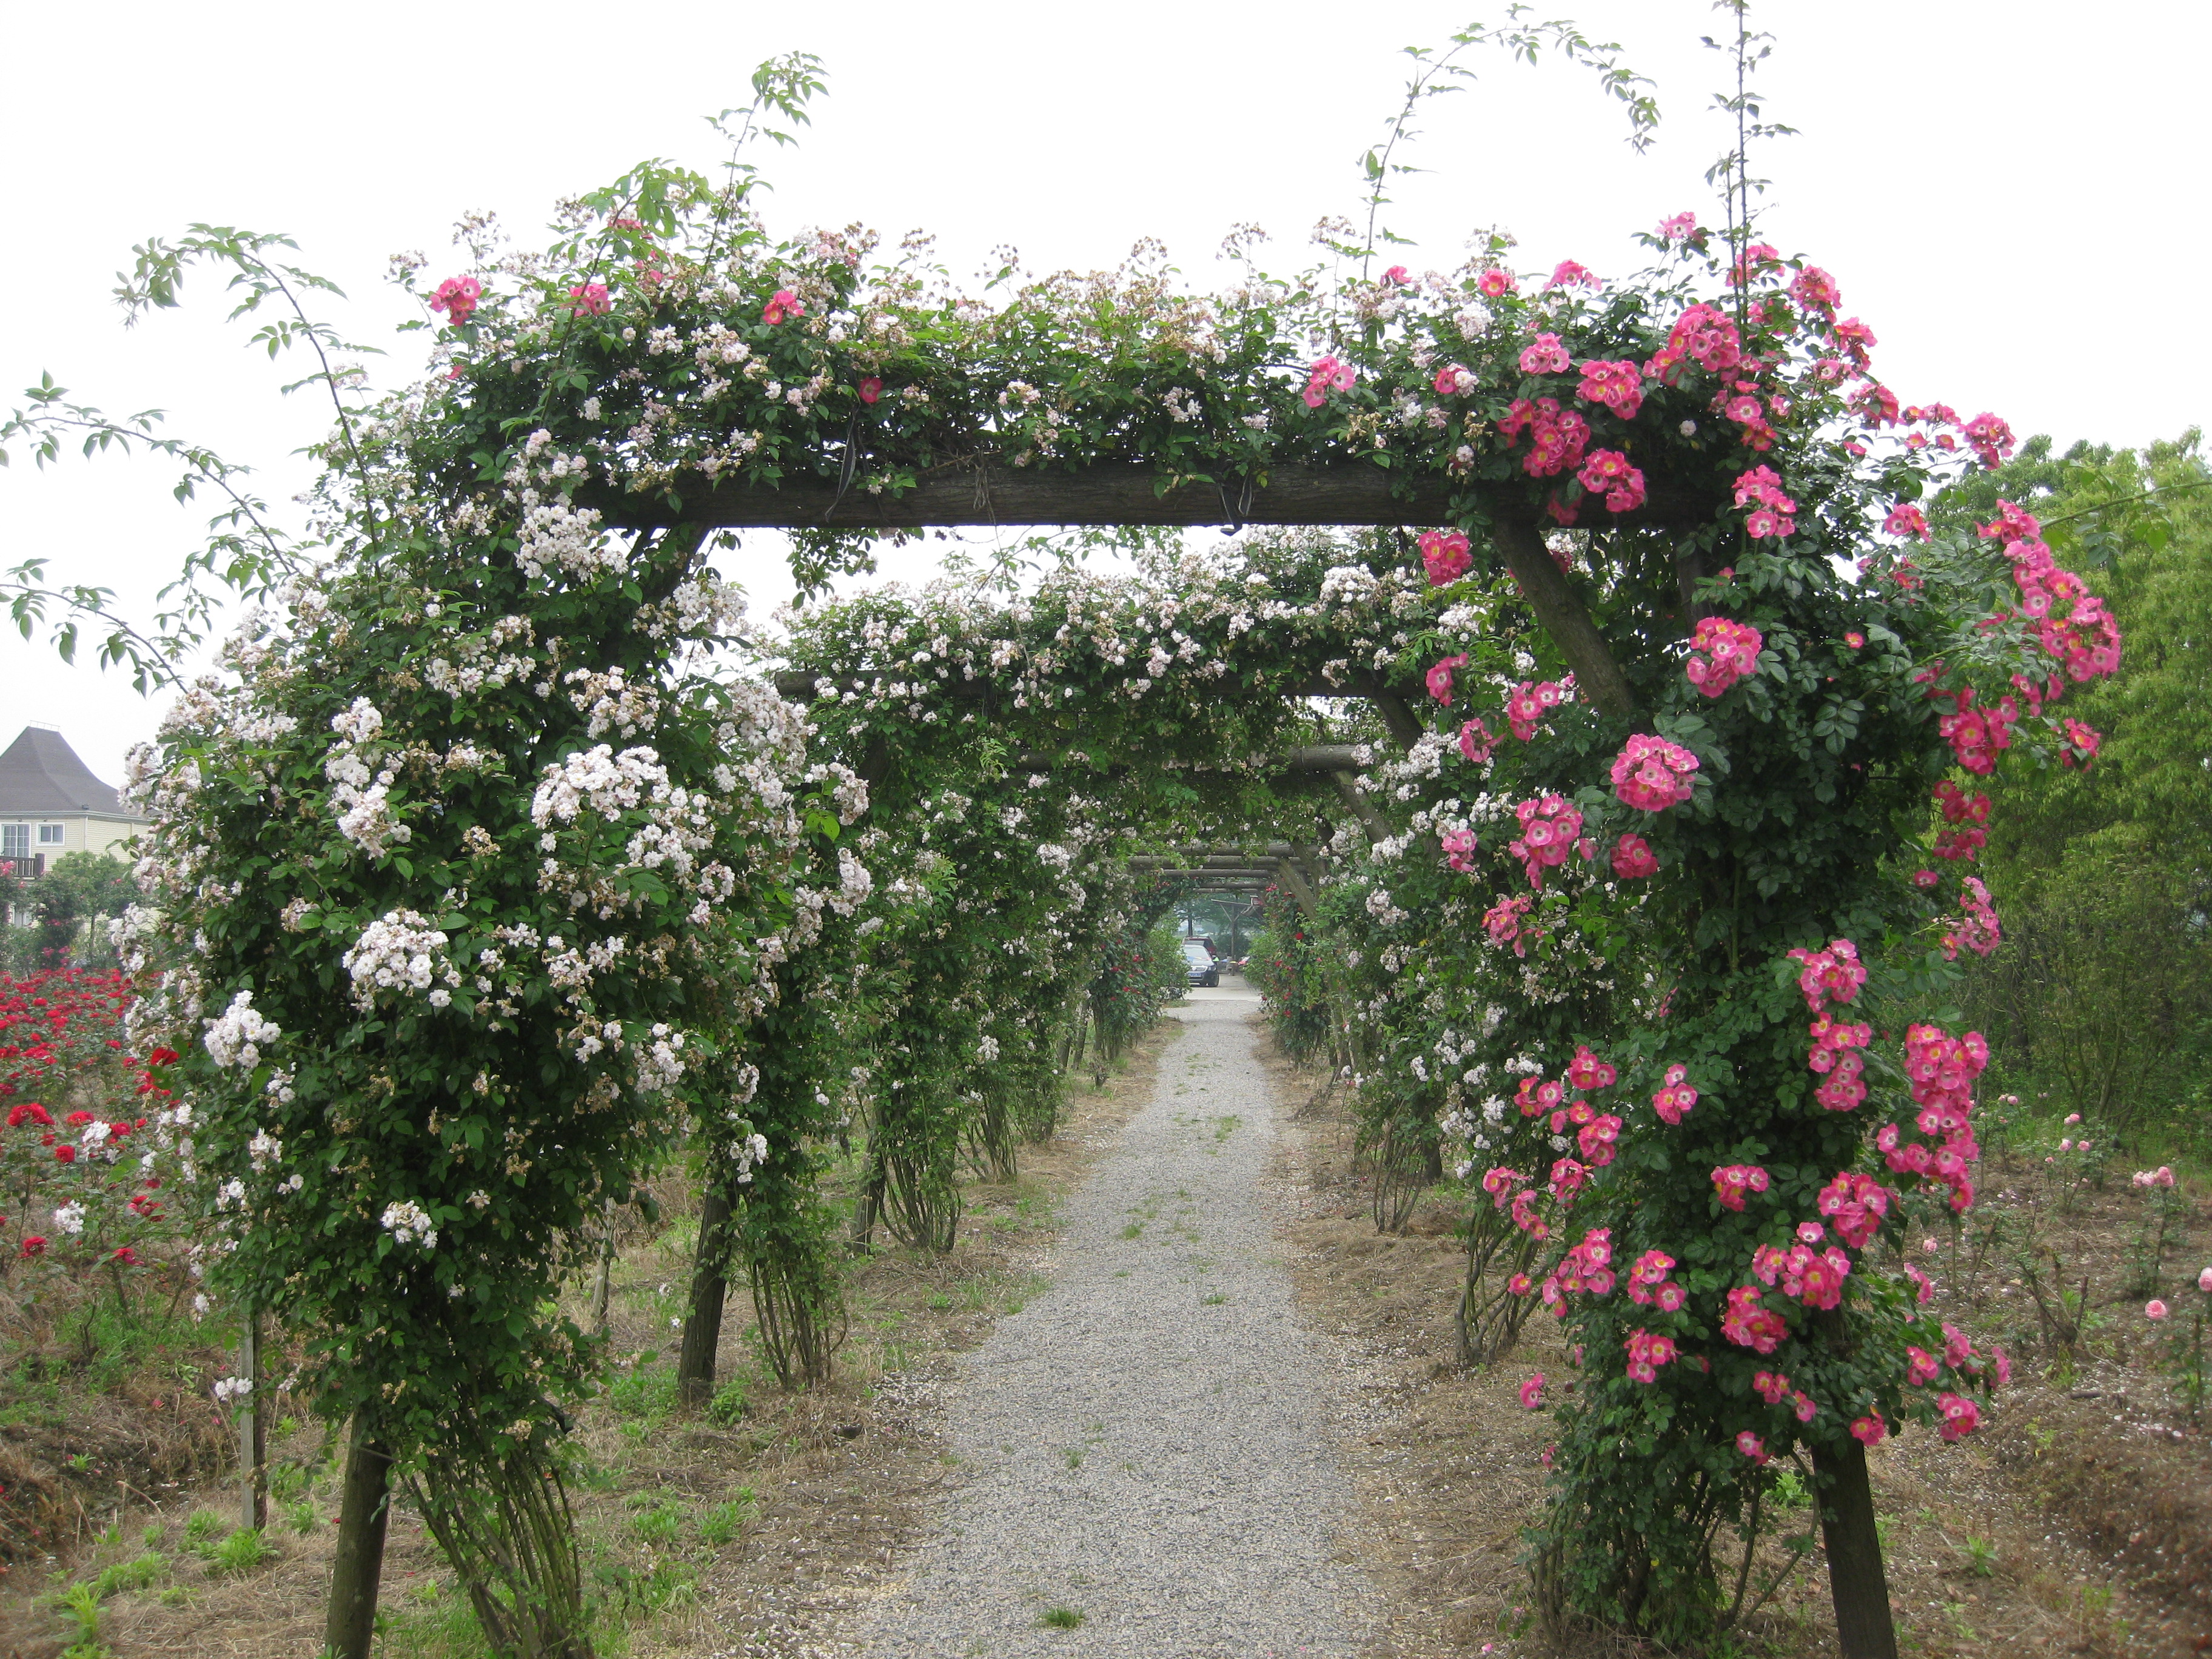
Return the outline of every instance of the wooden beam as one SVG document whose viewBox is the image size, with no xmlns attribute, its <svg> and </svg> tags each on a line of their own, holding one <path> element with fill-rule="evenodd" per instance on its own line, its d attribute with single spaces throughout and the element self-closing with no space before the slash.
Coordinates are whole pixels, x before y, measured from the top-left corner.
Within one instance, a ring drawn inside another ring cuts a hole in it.
<svg viewBox="0 0 2212 1659">
<path fill-rule="evenodd" d="M 613 527 L 641 529 L 684 524 L 719 527 L 892 529 L 927 526 L 1364 526 L 1443 525 L 1451 521 L 1453 497 L 1480 496 L 1499 518 L 1526 514 L 1528 504 L 1520 486 L 1455 480 L 1432 474 L 1400 474 L 1358 462 L 1273 465 L 1247 492 L 1243 479 L 1175 482 L 1140 464 L 1099 462 L 1079 468 L 1012 468 L 994 458 L 945 463 L 922 474 L 914 488 L 899 495 L 840 489 L 829 479 L 787 477 L 776 485 L 703 481 L 672 501 L 667 492 L 644 494 L 592 486 L 576 492 L 579 504 L 597 508 Z M 1607 524 L 1694 524 L 1711 519 L 1717 504 L 1662 491 L 1635 513 L 1603 518 Z"/>
</svg>

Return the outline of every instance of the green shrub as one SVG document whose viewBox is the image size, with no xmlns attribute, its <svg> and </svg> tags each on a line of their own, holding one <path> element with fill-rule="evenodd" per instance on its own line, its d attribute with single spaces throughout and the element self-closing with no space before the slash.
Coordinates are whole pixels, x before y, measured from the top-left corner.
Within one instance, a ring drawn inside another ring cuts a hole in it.
<svg viewBox="0 0 2212 1659">
<path fill-rule="evenodd" d="M 97 1600 L 104 1601 L 117 1594 L 145 1589 L 163 1577 L 169 1568 L 167 1559 L 158 1553 L 148 1553 L 129 1562 L 112 1565 L 103 1570 L 92 1584 Z"/>
</svg>

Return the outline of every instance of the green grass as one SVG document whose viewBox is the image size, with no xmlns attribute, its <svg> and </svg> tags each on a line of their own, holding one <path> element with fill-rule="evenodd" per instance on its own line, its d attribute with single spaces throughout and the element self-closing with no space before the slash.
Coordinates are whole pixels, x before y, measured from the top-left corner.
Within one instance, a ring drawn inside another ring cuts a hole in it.
<svg viewBox="0 0 2212 1659">
<path fill-rule="evenodd" d="M 642 1363 L 616 1378 L 610 1389 L 609 1403 L 622 1422 L 617 1426 L 633 1439 L 641 1439 L 656 1431 L 678 1407 L 678 1380 L 673 1368 Z"/>
<path fill-rule="evenodd" d="M 212 1569 L 218 1573 L 233 1574 L 252 1571 L 275 1559 L 276 1553 L 267 1542 L 260 1528 L 239 1528 L 206 1553 Z"/>
<path fill-rule="evenodd" d="M 632 1499 L 632 1506 L 641 1510 L 632 1522 L 632 1529 L 639 1538 L 650 1545 L 663 1548 L 674 1547 L 681 1534 L 684 1518 L 682 1509 L 668 1499 L 641 1495 Z"/>
<path fill-rule="evenodd" d="M 732 1499 L 712 1505 L 701 1512 L 697 1523 L 700 1538 L 710 1547 L 719 1549 L 738 1540 L 753 1511 L 757 1498 L 750 1487 L 745 1487 Z"/>
<path fill-rule="evenodd" d="M 1080 1610 L 1062 1607 L 1054 1607 L 1046 1610 L 1040 1618 L 1040 1624 L 1046 1628 L 1071 1630 L 1081 1627 L 1085 1622 L 1085 1615 Z"/>
<path fill-rule="evenodd" d="M 215 1511 L 204 1510 L 196 1512 L 188 1519 L 184 1532 L 184 1544 L 187 1549 L 204 1553 L 227 1533 L 227 1522 Z"/>
<path fill-rule="evenodd" d="M 128 1562 L 114 1564 L 103 1570 L 91 1583 L 96 1599 L 102 1601 L 118 1594 L 147 1589 L 167 1574 L 169 1564 L 165 1557 L 150 1552 Z"/>
</svg>

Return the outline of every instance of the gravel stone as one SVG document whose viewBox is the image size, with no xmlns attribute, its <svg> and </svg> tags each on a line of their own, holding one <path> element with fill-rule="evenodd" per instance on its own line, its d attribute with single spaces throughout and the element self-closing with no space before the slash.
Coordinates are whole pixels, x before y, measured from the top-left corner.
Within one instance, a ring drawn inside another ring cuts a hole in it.
<svg viewBox="0 0 2212 1659">
<path fill-rule="evenodd" d="M 1154 1097 L 1066 1204 L 1051 1285 L 967 1356 L 945 1402 L 945 1432 L 963 1477 L 905 1582 L 888 1589 L 861 1630 L 863 1653 L 887 1659 L 1082 1655 L 1084 1659 L 1354 1656 L 1372 1624 L 1372 1588 L 1357 1569 L 1334 1561 L 1335 1528 L 1352 1500 L 1319 1406 L 1327 1385 L 1314 1347 L 1297 1323 L 1264 1180 L 1274 1121 L 1267 1077 L 1253 1052 L 1259 999 L 1225 987 L 1170 1012 L 1185 1027 L 1163 1054 Z M 1049 1628 L 1041 1621 L 1052 1608 L 1082 1613 L 1079 1628 Z"/>
</svg>

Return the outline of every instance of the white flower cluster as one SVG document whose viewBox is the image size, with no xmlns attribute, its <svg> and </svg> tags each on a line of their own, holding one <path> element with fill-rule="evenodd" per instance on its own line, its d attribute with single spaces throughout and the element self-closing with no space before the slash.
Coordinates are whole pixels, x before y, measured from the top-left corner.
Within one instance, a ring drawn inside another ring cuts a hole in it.
<svg viewBox="0 0 2212 1659">
<path fill-rule="evenodd" d="M 341 960 L 354 981 L 356 1001 L 363 1008 L 369 1006 L 378 991 L 390 989 L 413 993 L 428 992 L 441 976 L 450 985 L 459 983 L 459 973 L 440 957 L 449 937 L 418 912 L 404 909 L 387 913 L 368 925 Z"/>
<path fill-rule="evenodd" d="M 604 743 L 589 750 L 573 754 L 560 764 L 548 767 L 532 799 L 532 822 L 542 830 L 555 823 L 571 823 L 586 807 L 611 821 L 646 801 L 664 799 L 668 793 L 668 775 L 655 750 L 642 745 L 617 754 Z"/>
<path fill-rule="evenodd" d="M 388 1205 L 381 1214 L 380 1224 L 402 1246 L 419 1242 L 425 1249 L 435 1249 L 437 1233 L 426 1212 L 413 1200 L 400 1200 Z"/>
<path fill-rule="evenodd" d="M 370 746 L 383 726 L 381 713 L 366 698 L 356 699 L 347 712 L 333 717 L 331 725 L 341 739 L 325 759 L 324 771 L 331 786 L 331 801 L 338 812 L 335 822 L 341 836 L 373 857 L 381 856 L 391 844 L 404 844 L 411 839 L 411 830 L 398 819 L 389 801 L 389 789 L 398 775 L 396 764 L 375 769 L 376 751 Z"/>
<path fill-rule="evenodd" d="M 755 1168 L 766 1162 L 769 1157 L 769 1145 L 764 1136 L 757 1133 L 748 1136 L 730 1151 L 734 1165 L 734 1178 L 738 1184 L 750 1183 Z"/>
<path fill-rule="evenodd" d="M 636 1087 L 641 1095 L 669 1092 L 677 1086 L 686 1071 L 681 1053 L 685 1042 L 684 1035 L 661 1023 L 652 1027 L 653 1042 L 638 1051 Z"/>
<path fill-rule="evenodd" d="M 1073 865 L 1074 854 L 1068 848 L 1052 842 L 1037 844 L 1034 850 L 1040 863 L 1059 874 L 1065 874 Z"/>
<path fill-rule="evenodd" d="M 217 1403 L 227 1403 L 234 1399 L 244 1399 L 252 1392 L 252 1382 L 249 1378 L 222 1378 L 212 1384 L 211 1392 Z"/>
<path fill-rule="evenodd" d="M 994 1037 L 986 1035 L 980 1041 L 978 1048 L 978 1059 L 986 1065 L 994 1063 L 1000 1058 L 1000 1046 Z"/>
<path fill-rule="evenodd" d="M 82 1236 L 84 1229 L 86 1212 L 83 1202 L 73 1200 L 56 1209 L 52 1213 L 52 1224 L 58 1233 L 70 1237 Z"/>
<path fill-rule="evenodd" d="M 586 582 L 603 574 L 620 574 L 628 568 L 628 553 L 605 532 L 596 509 L 573 509 L 564 499 L 542 500 L 535 491 L 525 491 L 516 562 L 528 576 L 538 578 L 557 573 Z"/>
<path fill-rule="evenodd" d="M 205 1021 L 206 1030 L 202 1042 L 218 1066 L 250 1071 L 260 1062 L 262 1045 L 272 1043 L 283 1035 L 281 1029 L 253 1009 L 252 990 L 241 989 L 222 1016 Z"/>
</svg>

